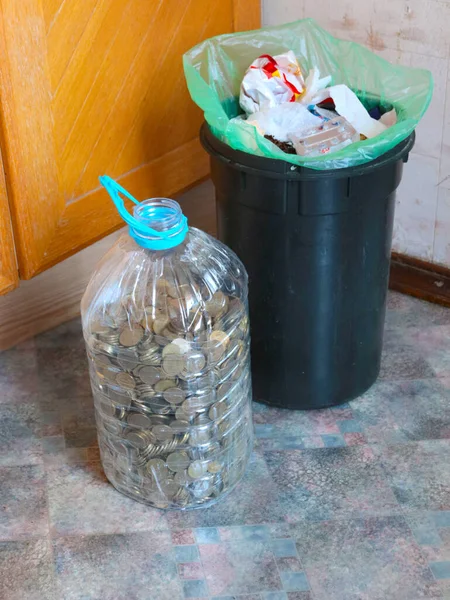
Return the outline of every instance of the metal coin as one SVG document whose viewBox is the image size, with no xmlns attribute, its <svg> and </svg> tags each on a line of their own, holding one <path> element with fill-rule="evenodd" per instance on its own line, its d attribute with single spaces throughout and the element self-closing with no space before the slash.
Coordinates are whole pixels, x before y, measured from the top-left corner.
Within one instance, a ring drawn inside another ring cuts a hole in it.
<svg viewBox="0 0 450 600">
<path fill-rule="evenodd" d="M 229 342 L 229 338 L 228 334 L 221 330 L 216 330 L 211 333 L 210 338 L 211 341 L 216 341 L 224 345 L 226 347 Z"/>
<path fill-rule="evenodd" d="M 170 417 L 166 415 L 157 415 L 155 414 L 151 416 L 151 418 L 152 426 L 159 425 L 169 425 L 171 421 Z"/>
<path fill-rule="evenodd" d="M 101 412 L 107 417 L 111 418 L 115 416 L 116 414 L 116 407 L 113 403 L 105 401 L 101 401 L 99 407 Z"/>
<path fill-rule="evenodd" d="M 177 420 L 184 421 L 188 421 L 188 422 L 192 419 L 192 415 L 188 414 L 182 407 L 178 407 L 175 412 L 175 416 Z"/>
<path fill-rule="evenodd" d="M 162 441 L 162 442 L 172 440 L 174 432 L 173 431 L 169 425 L 157 425 L 153 427 L 152 431 L 155 436 L 156 436 L 157 440 Z"/>
<path fill-rule="evenodd" d="M 191 463 L 188 468 L 188 473 L 189 477 L 195 480 L 195 479 L 199 479 L 204 476 L 207 472 L 207 466 L 202 462 L 198 460 L 196 460 Z"/>
<path fill-rule="evenodd" d="M 217 292 L 213 294 L 212 298 L 205 303 L 205 308 L 209 315 L 213 317 L 218 317 L 225 309 L 227 305 L 227 299 L 225 295 L 221 291 L 217 291 Z"/>
<path fill-rule="evenodd" d="M 181 404 L 186 399 L 186 393 L 181 389 L 177 387 L 172 387 L 174 388 L 169 388 L 164 391 L 164 399 L 169 403 L 175 405 Z"/>
<path fill-rule="evenodd" d="M 161 489 L 168 499 L 172 500 L 180 490 L 180 486 L 173 479 L 169 478 L 166 479 L 161 481 L 160 484 Z"/>
<path fill-rule="evenodd" d="M 171 405 L 167 403 L 164 399 L 159 397 L 155 397 L 151 402 L 151 408 L 154 413 L 162 415 L 166 415 L 171 413 L 172 409 Z"/>
<path fill-rule="evenodd" d="M 211 431 L 208 429 L 194 429 L 194 428 L 190 430 L 189 441 L 189 445 L 194 447 L 203 445 L 209 443 L 211 439 Z"/>
<path fill-rule="evenodd" d="M 161 370 L 153 366 L 141 366 L 138 371 L 138 377 L 145 383 L 149 385 L 154 386 L 161 378 Z"/>
<path fill-rule="evenodd" d="M 153 325 L 153 330 L 155 334 L 160 335 L 169 324 L 170 322 L 168 317 L 164 316 L 165 317 L 158 317 L 154 320 Z"/>
<path fill-rule="evenodd" d="M 129 371 L 133 371 L 139 364 L 139 358 L 137 354 L 131 353 L 119 352 L 117 355 L 117 362 L 124 370 Z"/>
<path fill-rule="evenodd" d="M 105 354 L 102 354 L 98 353 L 100 354 L 95 354 L 94 358 L 96 365 L 107 368 L 112 366 L 111 357 L 110 357 Z"/>
<path fill-rule="evenodd" d="M 147 447 L 151 442 L 146 432 L 138 431 L 128 431 L 126 435 L 126 439 L 131 443 L 138 449 L 142 450 Z"/>
<path fill-rule="evenodd" d="M 217 340 L 213 340 L 206 344 L 204 348 L 206 352 L 208 357 L 208 361 L 213 364 L 219 362 L 223 356 L 225 352 L 226 348 L 224 344 Z"/>
<path fill-rule="evenodd" d="M 154 458 L 149 460 L 146 464 L 146 471 L 157 481 L 167 477 L 168 473 L 168 470 L 165 463 L 162 459 Z"/>
<path fill-rule="evenodd" d="M 179 375 L 182 371 L 184 367 L 185 363 L 181 355 L 175 354 L 170 354 L 164 357 L 162 363 L 162 367 L 164 371 L 169 377 L 173 377 Z"/>
<path fill-rule="evenodd" d="M 182 354 L 181 348 L 177 345 L 173 343 L 170 343 L 164 347 L 162 351 L 162 354 L 163 358 L 169 355 L 170 354 L 176 354 L 178 355 Z"/>
<path fill-rule="evenodd" d="M 172 430 L 175 434 L 180 434 L 184 433 L 188 430 L 189 426 L 189 421 L 185 420 L 176 419 L 170 423 L 170 426 Z"/>
<path fill-rule="evenodd" d="M 191 348 L 191 344 L 185 339 L 181 338 L 178 338 L 174 339 L 171 345 L 178 347 L 180 349 L 180 353 L 183 354 L 187 353 Z"/>
<path fill-rule="evenodd" d="M 126 389 L 134 389 L 136 385 L 136 383 L 132 375 L 128 373 L 124 372 L 120 372 L 116 375 L 115 379 L 116 383 L 120 386 Z"/>
<path fill-rule="evenodd" d="M 182 403 L 182 408 L 185 414 L 193 418 L 198 412 L 205 410 L 203 406 L 199 399 L 193 396 L 193 397 L 188 398 Z"/>
<path fill-rule="evenodd" d="M 144 335 L 144 329 L 139 325 L 132 325 L 131 327 L 127 326 L 121 331 L 119 339 L 121 345 L 127 347 L 133 347 L 137 345 L 142 339 Z"/>
<path fill-rule="evenodd" d="M 194 497 L 199 499 L 203 499 L 209 496 L 212 490 L 213 484 L 212 478 L 207 478 L 209 479 L 204 479 L 200 481 L 196 481 L 191 487 L 191 492 Z"/>
<path fill-rule="evenodd" d="M 188 485 L 191 481 L 191 480 L 188 475 L 187 470 L 185 470 L 181 472 L 177 472 L 174 477 L 174 481 L 179 484 L 179 485 L 184 486 Z"/>
<path fill-rule="evenodd" d="M 155 384 L 154 388 L 156 392 L 165 392 L 166 390 L 176 386 L 176 381 L 171 379 L 162 379 Z"/>
<path fill-rule="evenodd" d="M 141 413 L 131 413 L 128 417 L 127 421 L 128 425 L 142 429 L 150 429 L 152 426 L 152 422 L 148 416 Z"/>
<path fill-rule="evenodd" d="M 209 410 L 208 415 L 212 421 L 218 420 L 218 419 L 222 418 L 225 413 L 227 412 L 228 408 L 226 404 L 222 401 L 220 401 L 213 405 Z"/>
<path fill-rule="evenodd" d="M 223 465 L 218 461 L 211 461 L 208 465 L 207 469 L 209 473 L 216 474 L 223 470 Z"/>
<path fill-rule="evenodd" d="M 186 452 L 181 451 L 179 452 L 175 452 L 169 455 L 166 460 L 166 464 L 170 470 L 176 473 L 180 472 L 184 472 L 190 465 L 190 461 L 188 456 Z"/>
</svg>

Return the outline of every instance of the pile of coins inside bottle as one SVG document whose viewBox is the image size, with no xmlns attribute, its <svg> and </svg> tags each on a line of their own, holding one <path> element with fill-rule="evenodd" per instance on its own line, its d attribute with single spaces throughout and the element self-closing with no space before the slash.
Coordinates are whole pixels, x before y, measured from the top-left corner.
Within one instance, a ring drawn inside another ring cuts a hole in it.
<svg viewBox="0 0 450 600">
<path fill-rule="evenodd" d="M 220 290 L 211 293 L 206 287 L 175 283 L 160 277 L 152 287 L 150 297 L 139 303 L 132 295 L 106 305 L 90 318 L 87 343 L 102 461 L 107 477 L 118 490 L 135 499 L 160 508 L 189 508 L 208 505 L 233 488 L 242 476 L 248 460 L 252 445 L 251 390 L 249 355 L 249 327 L 246 304 L 238 297 Z"/>
</svg>

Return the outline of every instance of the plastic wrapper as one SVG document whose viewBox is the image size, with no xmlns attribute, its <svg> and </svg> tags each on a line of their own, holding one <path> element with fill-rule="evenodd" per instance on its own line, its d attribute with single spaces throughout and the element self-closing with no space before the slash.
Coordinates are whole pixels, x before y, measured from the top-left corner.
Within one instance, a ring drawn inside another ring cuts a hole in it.
<svg viewBox="0 0 450 600">
<path fill-rule="evenodd" d="M 291 134 L 308 131 L 315 127 L 319 127 L 324 123 L 322 119 L 312 114 L 304 105 L 297 103 L 285 103 L 271 109 L 254 113 L 248 116 L 247 121 L 259 129 L 262 135 L 270 135 L 280 141 L 289 141 Z"/>
<path fill-rule="evenodd" d="M 195 228 L 188 229 L 183 240 L 173 247 L 158 250 L 140 246 L 153 241 L 145 235 L 145 229 L 160 233 L 169 224 L 175 235 L 182 233 L 182 214 L 178 203 L 166 199 L 145 201 L 137 206 L 131 236 L 124 234 L 107 254 L 94 272 L 82 301 L 82 321 L 89 362 L 102 464 L 108 479 L 118 490 L 135 499 L 156 507 L 184 509 L 211 504 L 234 488 L 244 473 L 252 447 L 251 384 L 249 354 L 249 331 L 246 270 L 234 253 L 221 243 Z"/>
<path fill-rule="evenodd" d="M 204 112 L 205 118 L 218 138 L 235 149 L 270 158 L 277 158 L 294 164 L 322 170 L 355 166 L 374 160 L 394 147 L 412 133 L 427 109 L 432 96 L 433 86 L 431 73 L 426 70 L 394 65 L 379 57 L 361 45 L 335 38 L 319 27 L 313 19 L 305 19 L 294 23 L 247 32 L 219 36 L 203 42 L 184 54 L 184 66 L 187 83 L 192 98 Z M 245 73 L 252 62 L 263 53 L 275 56 L 290 50 L 294 52 L 303 73 L 317 68 L 321 74 L 332 75 L 331 85 L 345 84 L 354 91 L 367 109 L 380 105 L 386 113 L 395 108 L 398 118 L 396 123 L 375 137 L 348 146 L 331 154 L 317 157 L 307 157 L 288 155 L 258 133 L 254 126 L 242 119 L 234 119 L 242 113 L 239 103 L 240 86 Z"/>
<path fill-rule="evenodd" d="M 289 141 L 291 141 L 298 155 L 307 156 L 318 156 L 339 150 L 359 140 L 360 136 L 350 123 L 341 117 L 338 117 L 331 120 L 324 122 L 320 130 L 313 130 L 307 135 L 298 136 L 296 135 L 291 135 Z"/>
</svg>

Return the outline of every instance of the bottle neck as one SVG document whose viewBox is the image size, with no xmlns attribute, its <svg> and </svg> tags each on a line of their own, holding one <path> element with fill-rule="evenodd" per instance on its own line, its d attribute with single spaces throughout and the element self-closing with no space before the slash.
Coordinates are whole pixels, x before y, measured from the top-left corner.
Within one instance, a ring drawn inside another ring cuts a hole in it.
<svg viewBox="0 0 450 600">
<path fill-rule="evenodd" d="M 142 247 L 157 250 L 165 250 L 176 246 L 183 242 L 187 233 L 187 219 L 183 214 L 180 206 L 176 201 L 166 198 L 153 198 L 143 201 L 134 207 L 133 215 L 137 225 L 129 227 L 131 237 Z"/>
</svg>

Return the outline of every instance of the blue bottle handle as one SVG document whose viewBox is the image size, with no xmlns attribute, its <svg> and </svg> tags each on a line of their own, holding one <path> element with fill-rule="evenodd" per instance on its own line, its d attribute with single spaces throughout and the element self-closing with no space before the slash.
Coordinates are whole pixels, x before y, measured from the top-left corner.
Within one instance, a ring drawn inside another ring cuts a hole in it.
<svg viewBox="0 0 450 600">
<path fill-rule="evenodd" d="M 164 250 L 175 246 L 181 243 L 184 239 L 188 230 L 187 221 L 186 217 L 182 214 L 182 220 L 181 227 L 177 227 L 175 232 L 171 229 L 164 231 L 158 231 L 139 221 L 129 213 L 125 206 L 122 196 L 124 196 L 139 206 L 140 202 L 135 199 L 129 192 L 109 176 L 102 176 L 98 179 L 110 196 L 123 220 L 129 225 L 131 235 L 139 245 L 143 247 L 158 250 Z M 153 214 L 157 219 L 157 212 L 166 213 L 167 207 L 162 206 L 153 208 Z"/>
</svg>

